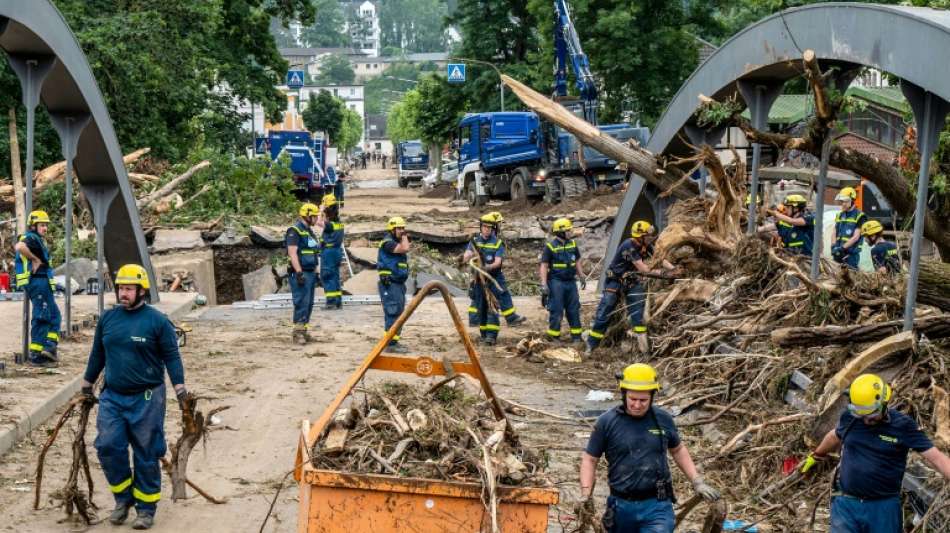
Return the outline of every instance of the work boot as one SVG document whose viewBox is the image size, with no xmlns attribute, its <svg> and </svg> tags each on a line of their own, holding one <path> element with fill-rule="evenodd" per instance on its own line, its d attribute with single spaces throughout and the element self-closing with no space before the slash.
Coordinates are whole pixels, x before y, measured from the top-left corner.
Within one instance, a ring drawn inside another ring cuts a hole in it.
<svg viewBox="0 0 950 533">
<path fill-rule="evenodd" d="M 592 356 L 594 349 L 591 345 L 587 344 L 585 349 L 584 352 L 584 357 L 587 358 Z"/>
<path fill-rule="evenodd" d="M 132 503 L 118 503 L 108 518 L 109 522 L 114 525 L 120 525 L 124 523 L 129 515 L 129 511 L 132 507 Z"/>
<path fill-rule="evenodd" d="M 408 353 L 409 350 L 405 347 L 398 343 L 390 343 L 384 351 L 391 353 Z"/>
<path fill-rule="evenodd" d="M 305 343 L 309 343 L 313 341 L 314 340 L 310 333 L 309 328 L 306 328 L 302 330 L 302 332 Z"/>
<path fill-rule="evenodd" d="M 498 343 L 496 338 L 488 337 L 482 337 L 480 340 L 481 343 L 487 346 L 494 346 Z"/>
<path fill-rule="evenodd" d="M 292 342 L 299 345 L 304 345 L 307 343 L 306 330 L 295 324 L 292 336 Z"/>
<path fill-rule="evenodd" d="M 45 350 L 41 351 L 35 351 L 31 350 L 28 359 L 28 364 L 35 367 L 47 368 L 58 367 L 58 362 L 56 357 Z"/>
<path fill-rule="evenodd" d="M 521 324 L 527 321 L 525 317 L 517 314 L 513 314 L 507 322 L 509 326 L 513 326 Z"/>
<path fill-rule="evenodd" d="M 136 518 L 132 524 L 132 529 L 139 530 L 146 530 L 151 528 L 154 524 L 154 517 L 152 514 L 142 513 L 137 513 Z"/>
</svg>

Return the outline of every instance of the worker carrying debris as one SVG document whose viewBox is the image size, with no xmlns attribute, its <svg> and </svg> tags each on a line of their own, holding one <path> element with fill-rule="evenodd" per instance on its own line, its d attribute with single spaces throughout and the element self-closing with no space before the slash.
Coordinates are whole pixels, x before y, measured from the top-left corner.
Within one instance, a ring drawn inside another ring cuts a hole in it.
<svg viewBox="0 0 950 533">
<path fill-rule="evenodd" d="M 592 516 L 594 507 L 592 496 L 598 459 L 606 453 L 610 493 L 602 520 L 606 533 L 671 533 L 674 529 L 674 522 L 672 477 L 667 456 L 667 451 L 678 467 L 691 482 L 696 492 L 707 500 L 714 501 L 720 499 L 720 493 L 706 482 L 697 469 L 686 446 L 681 440 L 672 416 L 654 405 L 655 396 L 660 388 L 655 370 L 647 364 L 638 363 L 627 366 L 618 377 L 621 394 L 621 404 L 598 417 L 585 450 L 581 455 L 580 476 L 581 495 L 584 500 L 582 512 Z"/>
<path fill-rule="evenodd" d="M 406 290 L 405 283 L 409 277 L 408 255 L 410 248 L 410 243 L 405 220 L 401 217 L 396 216 L 389 219 L 386 228 L 388 233 L 379 245 L 377 257 L 377 265 L 379 278 L 378 289 L 384 310 L 384 331 L 388 331 L 403 312 L 405 305 Z M 408 350 L 399 344 L 401 332 L 397 331 L 387 347 L 387 351 L 397 353 L 404 353 Z"/>
<path fill-rule="evenodd" d="M 38 210 L 29 213 L 27 232 L 19 237 L 15 245 L 15 281 L 17 289 L 23 290 L 30 301 L 33 311 L 30 328 L 30 337 L 28 361 L 29 365 L 42 367 L 57 366 L 58 362 L 57 352 L 61 319 L 61 315 L 54 297 L 55 282 L 50 261 L 50 254 L 44 239 L 47 233 L 50 219 L 46 212 Z"/>
<path fill-rule="evenodd" d="M 548 337 L 552 339 L 561 339 L 561 318 L 566 314 L 572 342 L 582 342 L 581 334 L 583 330 L 580 315 L 580 301 L 576 282 L 579 278 L 582 289 L 586 288 L 586 280 L 582 268 L 580 251 L 575 240 L 569 237 L 568 233 L 573 229 L 572 222 L 566 218 L 558 218 L 552 225 L 553 240 L 546 242 L 542 250 L 539 271 L 542 295 L 542 304 L 549 312 L 549 326 L 547 332 Z"/>
<path fill-rule="evenodd" d="M 622 294 L 625 300 L 629 323 L 636 340 L 638 348 L 642 354 L 648 354 L 649 346 L 647 331 L 643 318 L 647 294 L 643 283 L 637 273 L 663 274 L 663 271 L 650 268 L 645 261 L 654 255 L 653 243 L 656 235 L 655 227 L 647 221 L 640 220 L 633 223 L 631 230 L 631 237 L 622 242 L 608 268 L 603 293 L 596 312 L 594 320 L 588 335 L 586 355 L 590 355 L 599 345 L 605 333 Z M 663 260 L 662 265 L 666 271 L 675 271 L 675 267 L 667 260 Z"/>
<path fill-rule="evenodd" d="M 835 261 L 857 271 L 860 257 L 861 246 L 863 241 L 861 227 L 868 220 L 866 214 L 856 207 L 855 202 L 858 193 L 851 187 L 844 187 L 839 192 L 835 199 L 839 204 L 842 210 L 836 215 L 833 233 L 831 254 Z"/>
<path fill-rule="evenodd" d="M 135 506 L 137 515 L 132 527 L 139 530 L 151 528 L 161 492 L 161 472 L 159 461 L 166 453 L 164 426 L 166 396 L 164 375 L 167 371 L 181 407 L 189 397 L 184 384 L 184 371 L 173 324 L 165 315 L 144 301 L 150 284 L 146 270 L 140 265 L 130 264 L 120 268 L 115 279 L 119 305 L 104 313 L 97 326 L 89 358 L 83 378 L 81 393 L 90 401 L 95 401 L 93 386 L 101 372 L 105 371 L 104 383 L 100 396 L 95 445 L 102 468 L 117 505 L 108 519 L 113 525 L 120 525 L 127 519 L 130 507 Z M 128 457 L 131 444 L 134 468 L 130 468 Z"/>
<path fill-rule="evenodd" d="M 314 295 L 317 282 L 318 254 L 320 250 L 319 241 L 312 228 L 316 225 L 320 208 L 312 203 L 303 203 L 299 210 L 299 219 L 287 229 L 285 236 L 285 244 L 293 272 L 288 281 L 291 289 L 293 305 L 293 328 L 292 341 L 302 345 L 312 340 L 309 333 L 309 325 L 314 303 Z"/>
<path fill-rule="evenodd" d="M 867 239 L 868 243 L 871 247 L 871 256 L 874 269 L 878 273 L 893 274 L 901 272 L 901 261 L 897 245 L 893 242 L 885 240 L 883 236 L 883 226 L 878 220 L 871 220 L 861 225 L 861 233 Z"/>
<path fill-rule="evenodd" d="M 950 480 L 950 458 L 936 448 L 911 417 L 889 407 L 893 390 L 879 375 L 863 374 L 855 379 L 849 389 L 849 406 L 841 415 L 836 428 L 828 432 L 815 450 L 804 459 L 801 471 L 806 473 L 820 460 L 832 452 L 841 449 L 840 462 L 833 481 L 831 508 L 831 532 L 899 533 L 903 526 L 900 492 L 909 450 L 915 450 L 934 468 Z"/>
<path fill-rule="evenodd" d="M 321 204 L 322 209 L 316 223 L 316 228 L 321 235 L 320 258 L 320 277 L 326 299 L 325 310 L 342 309 L 342 293 L 339 270 L 342 259 L 342 248 L 344 244 L 344 225 L 340 222 L 339 211 L 339 204 L 334 194 L 328 194 L 323 197 Z"/>
<path fill-rule="evenodd" d="M 785 210 L 773 209 L 767 209 L 766 212 L 774 218 L 777 232 L 782 242 L 783 248 L 793 253 L 811 257 L 815 222 L 813 214 L 806 209 L 807 199 L 799 194 L 790 194 L 784 200 Z"/>
<path fill-rule="evenodd" d="M 472 302 L 477 311 L 478 323 L 482 342 L 489 345 L 495 345 L 500 328 L 499 311 L 510 326 L 524 322 L 525 318 L 517 314 L 502 270 L 506 247 L 498 234 L 503 217 L 500 212 L 490 212 L 480 217 L 479 234 L 472 238 L 463 255 L 463 262 L 467 263 L 474 258 L 478 258 L 478 268 L 482 272 L 476 272 L 473 278 Z"/>
</svg>

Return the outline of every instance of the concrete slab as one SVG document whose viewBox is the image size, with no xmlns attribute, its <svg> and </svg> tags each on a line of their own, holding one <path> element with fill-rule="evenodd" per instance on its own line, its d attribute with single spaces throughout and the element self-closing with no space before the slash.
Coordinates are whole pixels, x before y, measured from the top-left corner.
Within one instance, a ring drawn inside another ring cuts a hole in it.
<svg viewBox="0 0 950 533">
<path fill-rule="evenodd" d="M 150 249 L 151 253 L 160 253 L 175 250 L 187 250 L 204 247 L 205 244 L 200 231 L 194 230 L 177 230 L 160 229 L 155 232 L 155 237 L 152 245 Z"/>
<path fill-rule="evenodd" d="M 262 295 L 276 293 L 278 289 L 278 285 L 274 274 L 273 269 L 270 265 L 265 265 L 259 269 L 241 276 L 244 289 L 244 298 L 249 301 L 259 299 Z"/>
<path fill-rule="evenodd" d="M 253 243 L 262 246 L 273 248 L 283 247 L 284 243 L 283 235 L 285 230 L 276 227 L 256 226 L 251 226 L 250 231 L 250 238 Z"/>
<path fill-rule="evenodd" d="M 96 261 L 85 258 L 73 258 L 70 265 L 71 277 L 78 282 L 82 288 L 85 288 L 88 279 L 96 277 Z M 63 264 L 53 270 L 56 275 L 65 275 L 67 267 Z"/>
<path fill-rule="evenodd" d="M 350 258 L 354 263 L 358 263 L 376 268 L 376 261 L 378 252 L 378 248 L 366 247 L 347 247 L 346 250 Z"/>
<path fill-rule="evenodd" d="M 177 273 L 186 272 L 191 276 L 197 291 L 206 296 L 209 305 L 217 305 L 217 299 L 214 260 L 212 249 L 194 251 L 173 253 L 151 257 L 153 267 L 157 279 L 161 279 L 163 275 L 173 276 Z"/>
<path fill-rule="evenodd" d="M 355 276 L 344 282 L 343 289 L 348 293 L 354 295 L 370 295 L 378 293 L 377 283 L 378 281 L 378 273 L 374 270 L 363 270 Z"/>
</svg>

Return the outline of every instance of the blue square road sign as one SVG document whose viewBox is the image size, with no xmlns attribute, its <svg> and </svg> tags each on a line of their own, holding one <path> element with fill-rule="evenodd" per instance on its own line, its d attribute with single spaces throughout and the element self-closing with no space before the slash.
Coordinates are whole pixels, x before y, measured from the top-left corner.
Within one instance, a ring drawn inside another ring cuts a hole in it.
<svg viewBox="0 0 950 533">
<path fill-rule="evenodd" d="M 466 72 L 464 63 L 449 63 L 447 66 L 447 81 L 451 83 L 464 83 L 466 80 Z"/>
<path fill-rule="evenodd" d="M 286 85 L 291 89 L 298 89 L 304 86 L 305 74 L 304 70 L 288 70 L 286 77 Z"/>
</svg>

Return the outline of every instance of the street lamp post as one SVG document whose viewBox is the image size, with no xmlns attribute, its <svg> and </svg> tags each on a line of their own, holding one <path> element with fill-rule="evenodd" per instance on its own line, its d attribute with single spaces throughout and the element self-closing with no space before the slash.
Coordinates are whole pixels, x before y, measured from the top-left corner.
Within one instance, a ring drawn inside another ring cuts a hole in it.
<svg viewBox="0 0 950 533">
<path fill-rule="evenodd" d="M 501 111 L 505 111 L 504 96 L 504 84 L 501 78 L 501 71 L 492 63 L 484 61 L 458 57 L 451 57 L 447 59 L 458 61 L 469 62 L 489 66 L 495 71 L 499 78 L 500 103 Z"/>
</svg>

